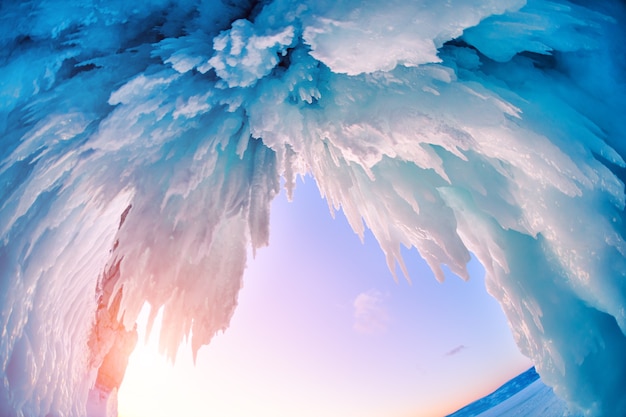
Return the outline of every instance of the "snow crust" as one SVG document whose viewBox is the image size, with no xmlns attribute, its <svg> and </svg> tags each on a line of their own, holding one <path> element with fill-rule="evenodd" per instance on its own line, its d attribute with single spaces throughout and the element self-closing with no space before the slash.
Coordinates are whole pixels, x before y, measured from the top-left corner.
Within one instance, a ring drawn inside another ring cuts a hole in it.
<svg viewBox="0 0 626 417">
<path fill-rule="evenodd" d="M 359 236 L 369 227 L 379 241 L 392 273 L 402 264 L 400 245 L 416 247 L 441 281 L 443 265 L 467 279 L 465 266 L 473 252 L 486 268 L 489 291 L 502 305 L 521 350 L 533 360 L 544 380 L 573 407 L 593 416 L 626 415 L 626 337 L 626 244 L 624 240 L 624 143 L 626 96 L 625 12 L 623 2 L 607 0 L 585 5 L 578 1 L 511 0 L 393 1 L 146 1 L 140 2 L 5 1 L 0 4 L 0 293 L 2 336 L 0 343 L 0 410 L 11 416 L 82 416 L 100 363 L 88 346 L 103 279 L 112 279 L 113 294 L 120 294 L 119 319 L 131 330 L 145 300 L 152 306 L 153 316 L 163 306 L 162 350 L 173 358 L 182 338 L 191 336 L 194 351 L 227 326 L 236 305 L 248 248 L 257 249 L 269 243 L 269 207 L 282 179 L 291 195 L 297 175 L 313 174 L 332 214 L 341 208 Z"/>
</svg>

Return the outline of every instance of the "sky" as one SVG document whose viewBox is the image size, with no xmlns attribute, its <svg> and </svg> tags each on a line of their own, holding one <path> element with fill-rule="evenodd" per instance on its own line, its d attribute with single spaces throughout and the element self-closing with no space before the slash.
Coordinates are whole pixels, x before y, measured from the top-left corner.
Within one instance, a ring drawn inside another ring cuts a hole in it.
<svg viewBox="0 0 626 417">
<path fill-rule="evenodd" d="M 473 260 L 469 268 L 471 278 L 467 283 L 448 272 L 446 282 L 440 285 L 416 251 L 404 251 L 411 282 L 405 280 L 398 269 L 398 283 L 387 268 L 383 254 L 369 231 L 362 244 L 340 211 L 333 219 L 312 178 L 307 177 L 297 185 L 293 201 L 289 203 L 284 192 L 275 199 L 272 208 L 270 246 L 258 251 L 255 260 L 250 256 L 238 305 L 229 328 L 200 350 L 194 367 L 189 345 L 183 343 L 174 366 L 157 353 L 157 325 L 147 345 L 140 341 L 131 358 L 119 395 L 120 417 L 199 416 L 241 417 L 246 416 L 408 417 L 445 415 L 492 391 L 504 382 L 531 366 L 530 361 L 518 352 L 500 306 L 485 291 L 481 264 Z M 139 319 L 140 333 L 144 333 L 147 309 Z"/>
</svg>

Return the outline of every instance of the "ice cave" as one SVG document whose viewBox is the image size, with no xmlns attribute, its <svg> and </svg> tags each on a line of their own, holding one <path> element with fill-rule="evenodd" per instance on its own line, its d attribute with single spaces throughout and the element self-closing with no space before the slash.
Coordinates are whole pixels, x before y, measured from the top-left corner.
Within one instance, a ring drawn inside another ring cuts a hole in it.
<svg viewBox="0 0 626 417">
<path fill-rule="evenodd" d="M 626 248 L 624 222 L 626 163 L 626 6 L 622 0 L 339 0 L 230 0 L 66 1 L 8 0 L 0 3 L 0 198 L 0 415 L 9 417 L 86 416 L 95 394 L 116 389 L 124 374 L 125 362 L 136 341 L 135 322 L 144 303 L 164 312 L 160 340 L 164 354 L 174 356 L 181 340 L 191 333 L 194 352 L 211 341 L 216 332 L 227 328 L 236 305 L 249 250 L 256 251 L 270 242 L 269 208 L 282 183 L 290 195 L 299 176 L 312 174 L 331 211 L 342 210 L 359 236 L 368 228 L 376 238 L 391 270 L 403 265 L 400 246 L 414 247 L 441 280 L 442 264 L 463 278 L 472 253 L 485 265 L 488 290 L 501 304 L 520 350 L 534 362 L 542 379 L 573 408 L 591 416 L 626 416 Z"/>
</svg>

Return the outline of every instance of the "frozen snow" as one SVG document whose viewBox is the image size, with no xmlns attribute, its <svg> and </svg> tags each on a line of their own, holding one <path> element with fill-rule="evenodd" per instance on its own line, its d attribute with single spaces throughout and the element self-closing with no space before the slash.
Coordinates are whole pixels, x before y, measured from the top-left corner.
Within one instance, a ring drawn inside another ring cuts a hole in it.
<svg viewBox="0 0 626 417">
<path fill-rule="evenodd" d="M 111 289 L 106 304 L 130 331 L 145 300 L 156 311 L 163 307 L 162 350 L 173 358 L 181 340 L 191 334 L 194 351 L 227 327 L 237 302 L 248 246 L 255 250 L 269 243 L 269 207 L 283 177 L 290 193 L 297 175 L 312 174 L 332 212 L 342 209 L 356 233 L 362 236 L 366 226 L 376 235 L 393 274 L 397 263 L 403 268 L 399 245 L 416 247 L 441 281 L 443 264 L 464 278 L 471 251 L 485 265 L 489 291 L 502 305 L 521 350 L 534 361 L 543 378 L 563 399 L 595 416 L 625 414 L 626 337 L 626 244 L 624 240 L 624 143 L 626 96 L 625 14 L 623 1 L 606 0 L 587 5 L 577 1 L 514 0 L 392 1 L 198 1 L 115 2 L 5 1 L 0 4 L 0 314 L 3 332 L 0 342 L 0 408 L 10 415 L 82 415 L 104 353 L 88 346 L 104 281 Z"/>
</svg>

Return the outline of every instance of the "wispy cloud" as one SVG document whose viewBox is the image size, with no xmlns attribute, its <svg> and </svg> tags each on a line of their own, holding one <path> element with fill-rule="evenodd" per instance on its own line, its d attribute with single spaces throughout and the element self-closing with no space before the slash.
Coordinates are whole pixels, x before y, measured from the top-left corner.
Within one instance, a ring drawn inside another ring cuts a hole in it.
<svg viewBox="0 0 626 417">
<path fill-rule="evenodd" d="M 445 356 L 449 357 L 452 356 L 456 355 L 466 349 L 469 348 L 464 345 L 460 345 L 456 347 L 445 353 Z"/>
<path fill-rule="evenodd" d="M 354 330 L 363 334 L 380 334 L 386 331 L 390 318 L 390 316 L 384 302 L 387 297 L 378 290 L 369 290 L 369 291 L 358 294 L 353 303 L 354 324 L 353 325 Z"/>
</svg>

